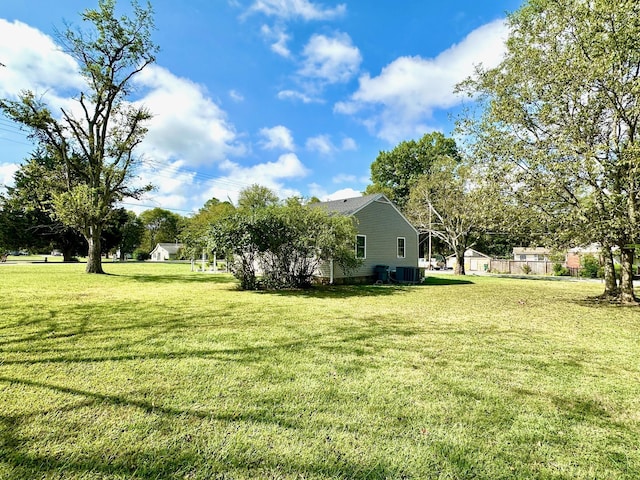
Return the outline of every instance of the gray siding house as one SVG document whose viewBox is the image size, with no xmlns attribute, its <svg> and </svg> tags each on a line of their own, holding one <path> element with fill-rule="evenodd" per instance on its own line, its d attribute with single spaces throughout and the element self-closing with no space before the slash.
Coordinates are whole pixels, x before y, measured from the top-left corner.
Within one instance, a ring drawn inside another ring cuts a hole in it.
<svg viewBox="0 0 640 480">
<path fill-rule="evenodd" d="M 387 197 L 382 194 L 375 194 L 365 196 L 311 204 L 317 208 L 323 208 L 332 213 L 354 217 L 358 234 L 354 240 L 354 255 L 363 260 L 362 266 L 354 271 L 345 273 L 337 266 L 329 262 L 324 264 L 320 267 L 319 276 L 325 281 L 331 282 L 335 281 L 340 282 L 347 278 L 351 278 L 361 281 L 373 281 L 376 277 L 376 266 L 381 265 L 388 266 L 391 272 L 396 272 L 398 267 L 418 268 L 418 232 Z"/>
</svg>

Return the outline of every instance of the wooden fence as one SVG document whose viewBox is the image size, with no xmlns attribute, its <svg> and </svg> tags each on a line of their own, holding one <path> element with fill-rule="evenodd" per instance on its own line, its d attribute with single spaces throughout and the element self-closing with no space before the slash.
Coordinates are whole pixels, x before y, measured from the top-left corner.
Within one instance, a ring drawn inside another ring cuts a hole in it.
<svg viewBox="0 0 640 480">
<path fill-rule="evenodd" d="M 544 261 L 524 261 L 491 259 L 489 265 L 489 271 L 496 273 L 521 274 L 542 275 L 549 275 L 553 274 L 553 268 L 554 262 Z"/>
</svg>

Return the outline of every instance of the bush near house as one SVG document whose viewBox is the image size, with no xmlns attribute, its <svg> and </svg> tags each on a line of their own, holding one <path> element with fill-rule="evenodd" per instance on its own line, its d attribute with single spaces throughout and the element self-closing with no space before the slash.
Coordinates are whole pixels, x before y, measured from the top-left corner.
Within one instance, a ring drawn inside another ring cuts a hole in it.
<svg viewBox="0 0 640 480">
<path fill-rule="evenodd" d="M 210 241 L 214 250 L 226 253 L 232 257 L 230 268 L 240 283 L 241 288 L 247 290 L 262 288 L 270 289 L 309 288 L 320 264 L 331 260 L 345 269 L 354 268 L 359 263 L 354 254 L 355 227 L 351 218 L 332 214 L 322 209 L 309 208 L 293 200 L 285 205 L 273 205 L 255 210 L 239 211 L 219 221 L 212 227 Z"/>
<path fill-rule="evenodd" d="M 570 273 L 569 269 L 560 263 L 554 263 L 553 267 L 553 271 L 555 276 L 568 276 L 571 274 Z"/>
<path fill-rule="evenodd" d="M 581 277 L 590 278 L 598 278 L 601 267 L 599 260 L 595 256 L 591 254 L 586 254 L 581 257 L 580 264 L 581 262 L 580 275 Z"/>
</svg>

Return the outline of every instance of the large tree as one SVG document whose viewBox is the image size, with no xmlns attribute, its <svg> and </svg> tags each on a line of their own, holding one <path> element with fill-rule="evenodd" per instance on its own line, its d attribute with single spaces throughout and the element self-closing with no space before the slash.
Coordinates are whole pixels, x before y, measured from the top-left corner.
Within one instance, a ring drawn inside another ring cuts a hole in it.
<svg viewBox="0 0 640 480">
<path fill-rule="evenodd" d="M 251 211 L 270 206 L 278 205 L 279 199 L 276 193 L 267 187 L 258 184 L 254 184 L 241 190 L 238 199 L 238 208 L 241 210 Z"/>
<path fill-rule="evenodd" d="M 455 274 L 465 275 L 464 254 L 485 227 L 488 204 L 483 198 L 485 191 L 474 183 L 475 179 L 469 164 L 465 162 L 459 162 L 449 157 L 441 157 L 432 163 L 429 173 L 418 178 L 412 188 L 406 210 L 409 219 L 421 233 L 430 234 L 448 246 L 456 256 Z"/>
<path fill-rule="evenodd" d="M 145 230 L 143 245 L 144 248 L 150 251 L 155 247 L 157 243 L 170 243 L 177 242 L 180 238 L 184 220 L 182 216 L 165 209 L 157 207 L 152 209 L 144 211 L 139 215 L 139 219 Z"/>
<path fill-rule="evenodd" d="M 44 252 L 48 249 L 58 249 L 62 252 L 64 261 L 69 261 L 77 254 L 86 254 L 87 247 L 82 235 L 56 218 L 53 212 L 53 199 L 55 194 L 63 191 L 61 174 L 56 168 L 56 162 L 42 150 L 37 150 L 20 167 L 14 175 L 14 185 L 6 187 L 6 194 L 1 197 L 0 214 L 2 218 L 0 232 L 0 243 L 15 249 L 27 249 Z"/>
<path fill-rule="evenodd" d="M 624 302 L 634 302 L 632 271 L 634 248 L 639 239 L 640 164 L 640 3 L 628 0 L 529 0 L 523 7 L 508 18 L 509 32 L 506 56 L 499 66 L 490 70 L 481 70 L 462 86 L 472 95 L 478 95 L 485 107 L 480 119 L 467 118 L 461 125 L 475 141 L 475 156 L 496 164 L 515 191 L 542 215 L 546 216 L 557 238 L 573 236 L 575 243 L 599 242 L 602 246 L 606 277 L 605 296 L 618 296 Z M 621 251 L 622 277 L 618 288 L 611 253 L 613 246 Z"/>
<path fill-rule="evenodd" d="M 154 61 L 157 48 L 150 38 L 154 27 L 151 4 L 144 8 L 133 2 L 133 16 L 116 17 L 115 0 L 99 0 L 97 9 L 86 9 L 81 18 L 89 27 L 85 30 L 68 28 L 58 36 L 65 51 L 78 63 L 86 87 L 74 96 L 78 108 L 61 107 L 59 112 L 54 112 L 36 92 L 24 91 L 17 100 L 5 99 L 0 101 L 0 108 L 13 120 L 29 128 L 33 138 L 42 145 L 57 162 L 56 169 L 65 176 L 65 191 L 57 195 L 53 205 L 58 219 L 81 232 L 88 242 L 89 250 L 86 271 L 90 273 L 103 273 L 100 241 L 103 230 L 113 212 L 115 203 L 127 197 L 136 198 L 149 189 L 135 187 L 131 177 L 140 159 L 133 153 L 146 133 L 145 123 L 150 117 L 150 112 L 144 107 L 128 102 L 133 77 Z"/>
<path fill-rule="evenodd" d="M 460 157 L 454 140 L 446 137 L 441 132 L 432 132 L 425 135 L 417 141 L 413 140 L 405 141 L 400 143 L 390 151 L 381 151 L 371 166 L 371 176 L 372 184 L 367 187 L 366 193 L 385 193 L 389 198 L 403 210 L 409 198 L 411 188 L 420 176 L 428 174 L 434 161 L 441 157 L 448 157 L 457 161 Z"/>
<path fill-rule="evenodd" d="M 189 257 L 193 259 L 197 258 L 205 252 L 210 253 L 209 234 L 213 224 L 230 215 L 235 211 L 235 207 L 228 201 L 221 202 L 215 198 L 210 198 L 205 204 L 195 215 L 185 220 L 185 227 L 181 233 L 181 237 L 184 244 L 184 253 Z M 225 252 L 220 252 L 221 255 Z"/>
</svg>

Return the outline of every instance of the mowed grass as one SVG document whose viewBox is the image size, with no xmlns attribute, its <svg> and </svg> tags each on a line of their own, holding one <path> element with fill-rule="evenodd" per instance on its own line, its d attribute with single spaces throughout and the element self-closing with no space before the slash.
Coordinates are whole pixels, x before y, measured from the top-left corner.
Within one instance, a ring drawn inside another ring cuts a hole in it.
<svg viewBox="0 0 640 480">
<path fill-rule="evenodd" d="M 640 310 L 593 303 L 588 298 L 601 293 L 602 285 L 585 282 L 554 282 L 481 277 L 438 276 L 422 287 L 356 286 L 275 293 L 238 291 L 232 276 L 191 273 L 188 265 L 104 264 L 109 276 L 84 275 L 84 265 L 1 265 L 0 274 L 0 478 L 7 479 L 211 479 L 407 479 L 452 478 L 636 479 L 640 477 Z"/>
</svg>

